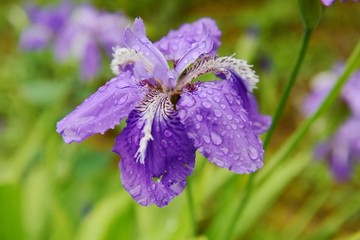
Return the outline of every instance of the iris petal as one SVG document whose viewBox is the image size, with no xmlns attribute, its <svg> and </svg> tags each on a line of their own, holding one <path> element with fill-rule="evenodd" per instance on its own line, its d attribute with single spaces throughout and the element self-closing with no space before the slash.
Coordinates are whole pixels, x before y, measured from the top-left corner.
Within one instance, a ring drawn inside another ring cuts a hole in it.
<svg viewBox="0 0 360 240">
<path fill-rule="evenodd" d="M 196 90 L 189 91 L 182 94 L 177 106 L 179 110 L 179 115 L 187 130 L 189 136 L 194 142 L 199 151 L 212 162 L 220 167 L 226 168 L 237 173 L 247 173 L 255 171 L 263 166 L 263 154 L 262 143 L 253 128 L 251 119 L 249 117 L 249 112 L 244 108 L 242 100 L 232 86 L 228 81 L 212 81 L 214 82 L 199 83 L 195 86 Z M 193 103 L 191 107 L 188 102 Z"/>
<path fill-rule="evenodd" d="M 170 200 L 181 193 L 186 185 L 186 177 L 193 172 L 195 157 L 195 149 L 191 141 L 187 136 L 184 127 L 181 123 L 166 94 L 160 93 L 158 94 L 153 94 L 132 111 L 127 121 L 127 126 L 117 138 L 113 151 L 121 155 L 121 160 L 119 164 L 122 183 L 131 196 L 141 205 L 146 205 L 155 204 L 162 207 L 168 204 Z M 145 157 L 142 160 L 138 158 L 139 152 Z"/>
</svg>

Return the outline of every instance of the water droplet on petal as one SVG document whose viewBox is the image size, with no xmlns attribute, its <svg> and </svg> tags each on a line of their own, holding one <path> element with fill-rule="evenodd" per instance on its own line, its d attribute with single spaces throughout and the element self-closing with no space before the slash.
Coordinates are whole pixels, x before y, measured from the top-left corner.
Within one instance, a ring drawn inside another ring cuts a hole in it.
<svg viewBox="0 0 360 240">
<path fill-rule="evenodd" d="M 103 86 L 99 88 L 99 92 L 103 92 L 107 87 L 105 86 Z"/>
<path fill-rule="evenodd" d="M 202 137 L 205 142 L 206 143 L 210 143 L 210 138 L 208 136 L 204 135 Z"/>
<path fill-rule="evenodd" d="M 128 97 L 128 95 L 126 94 L 122 96 L 121 97 L 118 101 L 118 104 L 123 104 L 127 101 Z"/>
<path fill-rule="evenodd" d="M 226 109 L 226 105 L 222 104 L 220 104 L 220 106 L 223 110 Z"/>
<path fill-rule="evenodd" d="M 163 139 L 161 142 L 161 145 L 165 148 L 169 147 L 168 146 L 167 141 Z"/>
<path fill-rule="evenodd" d="M 213 132 L 210 133 L 211 139 L 213 143 L 213 144 L 217 145 L 220 145 L 223 141 L 222 137 L 217 133 L 213 131 Z"/>
<path fill-rule="evenodd" d="M 182 101 L 182 105 L 187 106 L 185 107 L 190 107 L 194 106 L 196 102 L 193 96 L 189 95 L 186 95 L 188 96 L 183 98 L 184 100 Z"/>
<path fill-rule="evenodd" d="M 167 137 L 171 137 L 172 135 L 172 133 L 167 129 L 165 130 L 164 131 L 164 135 Z"/>
<path fill-rule="evenodd" d="M 202 101 L 202 106 L 206 108 L 211 108 L 211 106 L 212 106 L 210 102 L 204 101 L 203 103 Z"/>
<path fill-rule="evenodd" d="M 250 146 L 249 145 L 248 151 L 248 155 L 249 153 L 250 158 L 254 160 L 258 158 L 258 152 L 254 147 Z"/>
<path fill-rule="evenodd" d="M 220 110 L 216 109 L 215 108 L 214 113 L 216 117 L 221 117 L 222 116 L 222 112 Z"/>
<path fill-rule="evenodd" d="M 219 97 L 215 96 L 214 98 L 213 96 L 214 101 L 218 103 L 221 101 Z"/>
<path fill-rule="evenodd" d="M 227 155 L 229 151 L 229 149 L 225 147 L 219 149 L 221 150 L 223 154 Z"/>
<path fill-rule="evenodd" d="M 133 49 L 136 51 L 139 51 L 140 49 L 141 48 L 137 45 L 133 45 L 132 48 Z"/>
<path fill-rule="evenodd" d="M 202 121 L 203 120 L 203 116 L 198 114 L 197 113 L 196 118 L 198 121 Z"/>
<path fill-rule="evenodd" d="M 203 41 L 204 42 L 200 42 L 198 46 L 199 50 L 200 49 L 204 48 L 206 43 Z"/>
</svg>

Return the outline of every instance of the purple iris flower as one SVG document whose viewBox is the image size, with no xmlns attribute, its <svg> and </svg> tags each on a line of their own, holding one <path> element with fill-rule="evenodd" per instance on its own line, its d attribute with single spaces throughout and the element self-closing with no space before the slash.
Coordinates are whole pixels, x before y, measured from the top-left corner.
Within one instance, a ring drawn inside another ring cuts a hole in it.
<svg viewBox="0 0 360 240">
<path fill-rule="evenodd" d="M 315 157 L 318 159 L 325 159 L 328 161 L 334 176 L 337 181 L 345 181 L 349 179 L 351 175 L 352 166 L 356 160 L 360 161 L 360 94 L 360 71 L 356 71 L 349 79 L 343 89 L 340 96 L 349 108 L 351 112 L 349 119 L 339 128 L 332 138 L 320 144 L 315 150 Z M 334 85 L 339 76 L 342 67 L 336 66 L 333 71 L 325 72 L 321 73 L 315 77 L 312 88 L 313 88 L 312 94 L 307 98 L 303 107 L 303 112 L 308 115 L 314 112 L 324 100 Z"/>
<path fill-rule="evenodd" d="M 332 71 L 323 72 L 318 74 L 314 79 L 312 83 L 312 94 L 305 100 L 302 111 L 307 115 L 312 114 L 320 105 L 324 100 L 332 88 L 335 84 L 340 74 L 342 67 L 336 66 Z M 340 97 L 347 105 L 350 109 L 353 115 L 360 117 L 360 97 L 358 93 L 360 92 L 360 71 L 356 71 L 350 78 L 347 82 L 342 91 Z"/>
<path fill-rule="evenodd" d="M 111 56 L 113 46 L 117 45 L 122 46 L 120 41 L 123 37 L 125 28 L 130 24 L 129 20 L 123 15 L 119 13 L 109 13 L 101 12 L 89 5 L 83 5 L 74 8 L 69 2 L 65 1 L 61 6 L 40 8 L 33 6 L 26 7 L 32 25 L 23 31 L 20 41 L 20 46 L 26 50 L 39 50 L 53 44 L 55 54 L 55 58 L 61 62 L 65 62 L 74 59 L 81 62 L 81 75 L 82 79 L 87 80 L 91 79 L 97 75 L 101 66 L 101 52 L 102 48 Z"/>
<path fill-rule="evenodd" d="M 127 28 L 123 39 L 124 47 L 115 47 L 111 66 L 113 71 L 117 76 L 113 78 L 57 124 L 57 129 L 66 143 L 79 142 L 96 133 L 102 133 L 120 123 L 121 119 L 127 117 L 127 125 L 116 139 L 113 151 L 121 156 L 120 167 L 122 184 L 132 197 L 141 205 L 155 204 L 161 207 L 167 205 L 169 201 L 182 192 L 186 185 L 186 178 L 193 173 L 196 149 L 203 154 L 210 162 L 237 173 L 251 173 L 262 167 L 264 150 L 259 135 L 268 129 L 271 121 L 268 116 L 263 116 L 258 113 L 256 101 L 252 93 L 258 78 L 245 61 L 229 57 L 217 57 L 215 53 L 219 44 L 220 31 L 213 20 L 205 18 L 185 25 L 153 44 L 147 38 L 143 21 L 137 18 L 134 23 L 134 30 Z M 219 79 L 209 82 L 194 82 L 198 77 L 209 73 L 215 73 Z"/>
<path fill-rule="evenodd" d="M 335 0 L 321 0 L 322 2 L 325 6 L 329 6 L 333 4 Z M 343 2 L 348 1 L 346 0 L 340 0 Z M 352 1 L 356 2 L 359 0 L 354 0 Z"/>
<path fill-rule="evenodd" d="M 98 11 L 90 5 L 85 5 L 75 8 L 70 18 L 60 32 L 55 43 L 55 57 L 62 62 L 67 61 L 71 59 L 75 59 L 81 61 L 81 75 L 83 79 L 88 80 L 96 76 L 100 68 L 101 52 L 101 47 L 103 47 L 108 54 L 111 54 L 112 47 L 116 45 L 122 45 L 119 40 L 123 38 L 124 30 L 130 23 L 123 15 L 116 13 L 112 14 Z"/>
<path fill-rule="evenodd" d="M 65 2 L 58 6 L 51 6 L 40 8 L 34 5 L 28 5 L 26 9 L 31 25 L 22 32 L 20 39 L 20 47 L 25 50 L 38 50 L 48 46 L 54 39 L 56 35 L 61 28 L 65 23 L 71 13 L 72 6 L 69 2 Z"/>
<path fill-rule="evenodd" d="M 327 159 L 329 163 L 332 173 L 334 177 L 337 181 L 341 182 L 349 180 L 351 176 L 354 163 L 360 161 L 360 118 L 351 117 L 342 125 L 334 135 L 334 136 L 327 141 L 320 144 L 316 149 L 315 154 L 318 159 Z"/>
</svg>

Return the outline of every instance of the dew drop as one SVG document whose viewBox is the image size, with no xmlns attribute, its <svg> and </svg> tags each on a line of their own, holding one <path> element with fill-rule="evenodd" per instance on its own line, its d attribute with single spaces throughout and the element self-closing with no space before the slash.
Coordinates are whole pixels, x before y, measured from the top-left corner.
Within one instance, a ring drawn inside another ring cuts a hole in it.
<svg viewBox="0 0 360 240">
<path fill-rule="evenodd" d="M 167 137 L 171 137 L 172 135 L 172 133 L 167 129 L 165 130 L 164 131 L 164 135 Z"/>
<path fill-rule="evenodd" d="M 99 88 L 99 92 L 103 92 L 107 87 L 105 86 L 103 86 Z"/>
<path fill-rule="evenodd" d="M 141 48 L 137 45 L 133 45 L 132 48 L 133 49 L 136 51 L 139 51 L 140 49 Z"/>
<path fill-rule="evenodd" d="M 186 95 L 188 96 L 183 98 L 184 100 L 182 101 L 182 105 L 187 106 L 185 107 L 190 107 L 194 106 L 196 102 L 193 96 L 189 95 Z"/>
<path fill-rule="evenodd" d="M 254 160 L 258 158 L 258 153 L 256 149 L 254 147 L 250 146 L 249 145 L 248 151 L 248 155 L 249 153 L 250 158 Z"/>
<path fill-rule="evenodd" d="M 203 41 L 204 42 L 200 42 L 198 46 L 199 50 L 200 49 L 204 48 L 206 43 Z"/>
<path fill-rule="evenodd" d="M 225 147 L 219 149 L 221 150 L 223 154 L 227 155 L 229 151 L 229 149 Z"/>
<path fill-rule="evenodd" d="M 161 145 L 165 148 L 169 147 L 168 146 L 167 141 L 163 139 L 161 142 Z"/>
<path fill-rule="evenodd" d="M 221 101 L 219 97 L 215 96 L 214 98 L 213 96 L 214 101 L 218 103 Z"/>
<path fill-rule="evenodd" d="M 202 121 L 203 120 L 203 116 L 198 114 L 197 113 L 196 118 L 198 121 Z"/>
<path fill-rule="evenodd" d="M 208 136 L 204 135 L 202 137 L 205 142 L 206 143 L 210 143 L 210 138 Z"/>
<path fill-rule="evenodd" d="M 212 104 L 206 101 L 204 101 L 203 103 L 202 101 L 202 106 L 206 108 L 211 108 L 212 105 L 210 105 Z"/>
<path fill-rule="evenodd" d="M 216 117 L 221 117 L 222 116 L 222 112 L 220 110 L 216 109 L 215 108 L 214 113 Z"/>
<path fill-rule="evenodd" d="M 211 132 L 210 134 L 212 142 L 214 143 L 212 144 L 219 145 L 223 142 L 223 141 L 222 137 L 217 133 L 215 132 Z"/>
<path fill-rule="evenodd" d="M 121 97 L 118 101 L 118 104 L 124 104 L 128 99 L 128 95 L 126 94 L 122 96 Z"/>
<path fill-rule="evenodd" d="M 222 104 L 220 104 L 220 106 L 224 111 L 226 109 L 226 105 Z"/>
</svg>

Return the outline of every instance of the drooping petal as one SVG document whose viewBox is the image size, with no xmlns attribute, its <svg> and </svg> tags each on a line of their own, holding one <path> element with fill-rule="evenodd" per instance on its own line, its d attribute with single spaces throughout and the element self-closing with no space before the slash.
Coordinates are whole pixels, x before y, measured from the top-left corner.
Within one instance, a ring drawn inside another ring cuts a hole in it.
<svg viewBox="0 0 360 240">
<path fill-rule="evenodd" d="M 143 21 L 139 18 L 137 18 L 134 23 L 134 32 L 129 29 L 130 28 L 126 29 L 124 36 L 124 40 L 123 42 L 126 47 L 134 50 L 145 59 L 147 59 L 153 66 L 157 66 L 158 68 L 162 68 L 162 72 L 168 72 L 169 68 L 166 60 L 162 54 L 151 42 L 145 35 L 145 29 Z M 174 85 L 173 83 L 169 84 L 169 76 L 164 74 L 160 80 L 162 84 L 166 86 L 170 85 Z"/>
<path fill-rule="evenodd" d="M 177 105 L 179 111 L 179 115 L 186 128 L 189 137 L 194 140 L 194 144 L 203 155 L 220 167 L 226 168 L 237 173 L 250 173 L 262 167 L 263 151 L 262 144 L 253 128 L 249 113 L 243 106 L 243 101 L 228 81 L 212 81 L 214 82 L 197 83 L 194 88 L 183 92 Z"/>
<path fill-rule="evenodd" d="M 157 42 L 154 43 L 157 48 L 163 53 L 167 60 L 177 61 L 182 58 L 187 51 L 191 48 L 192 44 L 196 44 L 202 41 L 207 32 L 204 32 L 204 25 L 207 30 L 211 41 L 213 43 L 212 48 L 208 53 L 215 53 L 217 49 L 220 45 L 220 39 L 221 33 L 216 24 L 215 21 L 209 18 L 204 18 L 190 24 L 184 24 L 177 30 L 170 31 L 168 35 L 164 37 Z"/>
<path fill-rule="evenodd" d="M 232 86 L 242 100 L 244 109 L 249 113 L 249 118 L 252 122 L 252 124 L 254 131 L 257 135 L 259 135 L 265 132 L 270 128 L 271 122 L 271 117 L 269 116 L 260 114 L 258 110 L 258 105 L 256 99 L 248 89 L 245 85 L 245 82 L 237 73 L 230 71 L 230 76 L 228 80 L 232 85 Z"/>
<path fill-rule="evenodd" d="M 62 135 L 63 138 L 66 143 L 77 142 L 81 142 L 86 138 L 96 133 L 102 133 L 120 123 L 121 119 L 128 116 L 128 115 L 135 105 L 139 103 L 147 91 L 147 88 L 138 83 L 129 72 L 123 72 L 117 77 L 108 82 L 103 86 L 99 88 L 97 92 L 92 95 L 67 116 L 57 123 L 57 132 Z"/>
<path fill-rule="evenodd" d="M 146 98 L 135 110 L 131 112 L 127 122 L 127 126 L 118 137 L 113 150 L 121 156 L 121 160 L 119 164 L 122 183 L 131 196 L 141 205 L 146 205 L 155 204 L 162 207 L 168 204 L 173 198 L 181 193 L 186 185 L 186 177 L 193 172 L 195 156 L 195 149 L 191 141 L 187 136 L 184 127 L 181 123 L 166 94 L 155 91 L 146 97 Z"/>
</svg>

